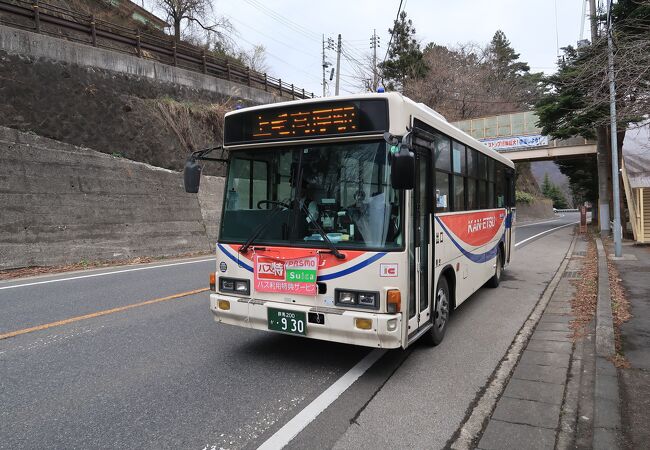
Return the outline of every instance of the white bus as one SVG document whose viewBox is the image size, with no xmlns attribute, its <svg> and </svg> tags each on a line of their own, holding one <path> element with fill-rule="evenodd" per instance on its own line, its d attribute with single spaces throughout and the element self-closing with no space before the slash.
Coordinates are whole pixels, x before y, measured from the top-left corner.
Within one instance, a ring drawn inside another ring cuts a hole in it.
<svg viewBox="0 0 650 450">
<path fill-rule="evenodd" d="M 225 115 L 223 150 L 227 150 L 227 176 L 209 307 L 218 323 L 371 347 L 388 348 L 407 347 L 421 337 L 433 345 L 442 342 L 452 310 L 485 284 L 496 288 L 513 249 L 514 163 L 454 127 L 433 110 L 394 92 L 295 101 L 235 110 Z M 201 169 L 198 160 L 205 159 L 210 149 L 193 153 L 186 163 L 185 186 L 188 192 L 198 192 Z"/>
</svg>

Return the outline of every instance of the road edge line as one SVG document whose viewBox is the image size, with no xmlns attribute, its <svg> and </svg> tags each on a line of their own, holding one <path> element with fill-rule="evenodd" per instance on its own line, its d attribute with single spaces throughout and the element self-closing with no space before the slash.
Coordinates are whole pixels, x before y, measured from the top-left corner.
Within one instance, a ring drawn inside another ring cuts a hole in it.
<svg viewBox="0 0 650 450">
<path fill-rule="evenodd" d="M 184 265 L 212 261 L 216 259 L 214 256 L 209 258 L 187 261 L 183 261 L 165 264 L 135 267 L 127 269 L 119 269 L 106 272 L 94 273 L 64 278 L 49 280 L 38 281 L 6 286 L 0 286 L 0 290 L 3 290 L 36 285 L 47 284 L 58 282 L 68 281 L 87 278 L 91 278 L 108 275 L 147 270 Z M 10 283 L 14 280 L 3 280 L 1 281 Z M 93 270 L 104 270 L 102 269 L 90 269 Z M 42 275 L 46 277 L 50 275 Z"/>
<path fill-rule="evenodd" d="M 258 450 L 276 450 L 284 447 L 308 425 L 315 419 L 342 394 L 387 352 L 383 349 L 374 349 L 369 353 L 360 361 L 324 391 L 263 443 L 258 448 Z"/>
<path fill-rule="evenodd" d="M 572 222 L 574 223 L 570 223 L 559 226 L 542 232 L 525 239 L 515 244 L 515 248 L 534 239 L 550 233 L 557 230 L 570 226 L 574 226 L 580 223 L 578 222 Z"/>
<path fill-rule="evenodd" d="M 533 310 L 516 335 L 512 343 L 491 377 L 491 380 L 484 390 L 468 417 L 463 422 L 455 434 L 456 437 L 449 447 L 455 450 L 468 450 L 475 447 L 474 442 L 479 436 L 492 413 L 523 351 L 564 273 L 572 255 L 578 236 L 574 234 L 572 241 L 557 271 L 547 286 Z"/>
</svg>

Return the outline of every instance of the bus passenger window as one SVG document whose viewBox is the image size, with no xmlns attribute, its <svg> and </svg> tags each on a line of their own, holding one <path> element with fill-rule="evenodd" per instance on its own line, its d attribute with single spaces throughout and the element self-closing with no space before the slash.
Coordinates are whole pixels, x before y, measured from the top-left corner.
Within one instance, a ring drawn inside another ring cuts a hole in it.
<svg viewBox="0 0 650 450">
<path fill-rule="evenodd" d="M 450 202 L 449 195 L 449 175 L 436 170 L 435 177 L 435 212 L 447 212 L 450 210 L 449 203 Z"/>
<path fill-rule="evenodd" d="M 453 211 L 465 211 L 465 197 L 464 181 L 464 177 L 456 175 L 453 178 L 453 188 L 454 196 Z"/>
<path fill-rule="evenodd" d="M 454 141 L 453 144 L 453 172 L 455 173 L 464 174 L 466 170 L 466 163 L 465 146 L 459 143 Z"/>
<path fill-rule="evenodd" d="M 451 167 L 450 144 L 449 138 L 439 134 L 434 134 L 434 146 L 435 144 L 434 156 L 435 168 L 447 171 L 450 171 Z"/>
</svg>

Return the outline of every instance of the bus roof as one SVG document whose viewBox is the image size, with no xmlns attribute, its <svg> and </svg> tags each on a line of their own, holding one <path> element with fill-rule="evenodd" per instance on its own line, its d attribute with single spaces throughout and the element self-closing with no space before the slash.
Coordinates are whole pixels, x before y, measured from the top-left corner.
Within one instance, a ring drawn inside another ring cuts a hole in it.
<svg viewBox="0 0 650 450">
<path fill-rule="evenodd" d="M 391 128 L 393 128 L 393 121 L 395 110 L 401 109 L 403 114 L 401 116 L 406 118 L 403 124 L 397 124 L 403 131 L 412 117 L 416 118 L 444 134 L 493 158 L 514 169 L 514 164 L 511 160 L 494 150 L 448 122 L 441 114 L 424 104 L 416 102 L 396 92 L 388 93 L 371 93 L 319 98 L 303 99 L 249 107 L 240 109 L 226 113 L 225 117 L 253 111 L 292 106 L 305 105 L 327 101 L 348 101 L 384 98 L 388 100 L 391 119 Z"/>
</svg>

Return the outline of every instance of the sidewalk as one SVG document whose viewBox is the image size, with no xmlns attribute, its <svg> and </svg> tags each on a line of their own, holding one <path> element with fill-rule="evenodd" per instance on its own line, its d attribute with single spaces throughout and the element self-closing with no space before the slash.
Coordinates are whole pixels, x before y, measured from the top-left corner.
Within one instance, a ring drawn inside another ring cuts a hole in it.
<svg viewBox="0 0 650 450">
<path fill-rule="evenodd" d="M 512 266 L 506 272 L 501 286 L 497 289 L 482 289 L 458 308 L 453 316 L 444 342 L 439 347 L 431 348 L 416 345 L 409 357 L 358 415 L 333 448 L 340 449 L 365 448 L 446 448 L 456 438 L 455 434 L 466 418 L 467 408 L 477 410 L 476 403 L 485 393 L 484 389 L 498 378 L 501 383 L 507 382 L 509 371 L 502 377 L 494 376 L 494 368 L 507 363 L 513 367 L 550 298 L 549 284 L 565 283 L 562 279 L 571 242 L 572 230 L 566 228 L 526 246 L 524 251 L 515 252 Z M 566 303 L 550 303 L 551 309 L 535 339 L 536 350 L 531 349 L 526 358 L 529 370 L 543 373 L 551 383 L 532 380 L 536 375 L 527 376 L 524 368 L 519 371 L 521 385 L 547 388 L 552 399 L 549 403 L 540 403 L 540 410 L 545 410 L 548 404 L 558 414 L 557 395 L 562 400 L 563 382 L 568 366 L 567 342 L 564 336 L 568 321 Z M 510 402 L 528 404 L 514 392 Z M 545 362 L 536 358 L 549 358 Z M 548 433 L 540 427 L 542 434 Z"/>
<path fill-rule="evenodd" d="M 623 259 L 610 258 L 618 270 L 630 304 L 632 318 L 621 326 L 622 347 L 623 353 L 631 367 L 618 369 L 622 410 L 623 447 L 631 449 L 648 448 L 650 441 L 650 379 L 650 247 L 637 246 L 625 241 L 623 249 Z"/>
<path fill-rule="evenodd" d="M 579 278 L 587 248 L 587 241 L 582 238 L 577 238 L 566 268 L 549 301 L 540 320 L 500 398 L 478 443 L 478 448 L 486 450 L 512 448 L 543 449 L 554 449 L 557 443 L 573 442 L 575 421 L 560 426 L 562 412 L 565 411 L 564 420 L 571 420 L 577 410 L 577 391 L 567 387 L 571 375 L 580 375 L 582 353 L 580 345 L 574 346 L 569 323 L 574 317 L 571 310 L 571 301 L 577 289 L 572 281 Z M 570 410 L 574 414 L 566 414 Z"/>
</svg>

